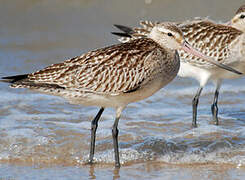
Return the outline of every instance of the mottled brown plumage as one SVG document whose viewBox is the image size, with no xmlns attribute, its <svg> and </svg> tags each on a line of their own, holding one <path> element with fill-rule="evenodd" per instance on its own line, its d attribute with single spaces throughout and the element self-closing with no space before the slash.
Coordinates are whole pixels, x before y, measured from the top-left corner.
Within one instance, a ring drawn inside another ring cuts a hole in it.
<svg viewBox="0 0 245 180">
<path fill-rule="evenodd" d="M 232 60 L 230 57 L 233 52 L 229 45 L 238 42 L 243 34 L 243 32 L 239 30 L 232 27 L 216 23 L 206 19 L 200 20 L 187 21 L 180 23 L 176 23 L 183 33 L 186 40 L 195 48 L 199 51 L 208 56 L 212 57 L 216 60 L 224 64 L 230 64 Z M 135 39 L 147 37 L 152 28 L 161 22 L 155 22 L 155 23 L 148 21 L 141 21 L 142 28 L 138 27 L 133 29 L 134 34 L 131 34 L 131 38 L 125 37 L 120 38 L 120 42 L 127 42 L 133 39 Z M 207 62 L 198 57 L 192 55 L 185 52 L 181 50 L 180 55 L 181 61 L 192 64 L 196 66 L 203 66 L 206 68 L 211 68 L 215 66 Z"/>
<path fill-rule="evenodd" d="M 149 37 L 134 40 L 127 43 L 115 45 L 108 47 L 95 50 L 65 61 L 61 63 L 51 65 L 34 73 L 7 77 L 3 77 L 1 81 L 12 83 L 10 87 L 17 88 L 27 88 L 45 93 L 61 96 L 73 103 L 96 106 L 102 107 L 91 123 L 91 139 L 89 163 L 92 163 L 94 154 L 95 140 L 96 132 L 98 121 L 105 107 L 112 107 L 116 109 L 116 116 L 112 131 L 113 142 L 115 155 L 115 166 L 120 167 L 118 145 L 118 123 L 121 113 L 127 104 L 144 99 L 152 95 L 175 78 L 179 69 L 179 57 L 176 50 L 182 48 L 197 55 L 203 56 L 193 50 L 184 40 L 182 32 L 171 23 L 163 23 L 152 29 Z"/>
<path fill-rule="evenodd" d="M 103 94 L 110 94 L 114 95 L 134 90 L 139 88 L 155 77 L 159 73 L 164 72 L 168 77 L 168 74 L 172 74 L 178 64 L 176 60 L 170 60 L 171 59 L 175 59 L 174 53 L 170 54 L 158 44 L 149 38 L 145 38 L 132 41 L 128 43 L 116 45 L 92 51 L 77 57 L 67 60 L 61 63 L 51 65 L 39 71 L 29 74 L 25 79 L 18 81 L 11 85 L 11 87 L 20 88 L 20 87 L 27 88 L 45 90 L 54 87 L 54 90 L 58 86 L 67 90 L 79 90 L 81 93 L 88 92 Z M 168 57 L 169 61 L 165 61 Z"/>
<path fill-rule="evenodd" d="M 118 141 L 118 123 L 123 109 L 130 103 L 144 99 L 152 95 L 175 78 L 179 69 L 180 62 L 177 50 L 183 49 L 185 51 L 191 53 L 219 66 L 224 68 L 224 64 L 214 63 L 213 60 L 196 51 L 184 40 L 182 31 L 172 23 L 160 23 L 152 28 L 147 37 L 133 40 L 129 42 L 95 50 L 57 64 L 54 64 L 36 72 L 17 76 L 4 77 L 2 81 L 12 83 L 11 87 L 16 88 L 27 88 L 41 92 L 61 96 L 73 103 L 94 106 L 101 106 L 100 110 L 91 123 L 91 139 L 89 163 L 92 163 L 94 154 L 96 131 L 99 119 L 105 107 L 112 107 L 116 109 L 116 116 L 112 131 L 113 142 L 115 155 L 115 166 L 120 168 Z"/>
<path fill-rule="evenodd" d="M 238 70 L 244 74 L 245 72 L 245 34 L 244 36 L 245 28 L 245 4 L 237 10 L 236 15 L 232 19 L 230 23 L 220 24 L 214 22 L 206 18 L 200 18 L 188 21 L 175 23 L 183 32 L 185 39 L 196 49 L 204 54 L 213 58 L 218 62 L 228 65 Z M 192 125 L 196 127 L 197 106 L 199 97 L 203 88 L 209 80 L 212 80 L 216 86 L 216 90 L 213 103 L 211 107 L 214 121 L 218 125 L 218 107 L 217 105 L 219 90 L 223 79 L 239 78 L 240 76 L 234 74 L 227 71 L 222 70 L 198 57 L 188 54 L 181 50 L 179 51 L 180 59 L 180 69 L 178 75 L 182 77 L 192 77 L 199 81 L 200 86 L 193 100 L 193 118 Z M 122 42 L 127 42 L 135 39 L 147 37 L 152 28 L 160 22 L 141 21 L 141 27 L 130 29 L 129 27 L 125 27 L 124 36 L 119 39 Z M 116 33 L 115 33 L 117 35 L 121 35 Z"/>
<path fill-rule="evenodd" d="M 29 88 L 40 92 L 52 94 L 64 97 L 73 103 L 94 106 L 100 106 L 101 108 L 99 112 L 93 120 L 91 124 L 91 141 L 89 162 L 92 163 L 94 154 L 95 141 L 95 137 L 98 121 L 105 107 L 112 107 L 116 109 L 116 118 L 112 129 L 112 133 L 115 156 L 115 166 L 120 167 L 118 145 L 118 124 L 121 113 L 127 104 L 144 99 L 152 95 L 175 78 L 179 69 L 180 62 L 177 50 L 182 49 L 197 56 L 201 57 L 212 63 L 214 61 L 196 51 L 184 40 L 183 35 L 180 29 L 171 23 L 162 23 L 155 26 L 149 33 L 148 37 L 133 40 L 129 42 L 95 50 L 57 64 L 54 64 L 36 72 L 17 76 L 4 77 L 2 81 L 12 83 L 11 87 L 16 88 Z"/>
<path fill-rule="evenodd" d="M 206 55 L 214 58 L 218 61 L 224 64 L 230 64 L 234 61 L 230 58 L 233 54 L 233 50 L 230 45 L 233 43 L 237 43 L 241 37 L 243 33 L 236 29 L 225 25 L 219 24 L 210 21 L 196 20 L 198 21 L 193 21 L 180 24 L 179 26 L 183 32 L 186 39 L 193 47 L 197 49 L 201 52 Z M 186 62 L 191 63 L 195 65 L 200 65 L 201 67 L 208 68 L 213 65 L 207 63 L 201 59 L 185 53 L 186 52 L 180 51 L 180 57 Z"/>
</svg>

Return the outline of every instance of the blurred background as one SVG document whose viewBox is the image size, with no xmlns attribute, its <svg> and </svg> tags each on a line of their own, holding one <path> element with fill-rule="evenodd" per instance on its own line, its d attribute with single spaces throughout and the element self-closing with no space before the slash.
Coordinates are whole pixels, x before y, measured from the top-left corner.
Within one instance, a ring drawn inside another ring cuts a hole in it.
<svg viewBox="0 0 245 180">
<path fill-rule="evenodd" d="M 191 104 L 192 98 L 199 84 L 193 80 L 176 78 L 173 82 L 153 96 L 141 102 L 130 104 L 125 110 L 119 124 L 119 136 L 120 154 L 123 167 L 118 171 L 113 169 L 114 158 L 111 135 L 114 113 L 113 109 L 108 109 L 103 115 L 98 129 L 95 159 L 97 165 L 91 167 L 84 165 L 88 157 L 90 138 L 90 123 L 99 108 L 71 105 L 61 98 L 37 93 L 23 89 L 10 89 L 7 84 L 0 83 L 0 179 L 82 179 L 150 179 L 205 179 L 245 179 L 245 95 L 244 78 L 236 80 L 227 80 L 222 87 L 219 101 L 220 115 L 220 126 L 213 125 L 210 108 L 213 96 L 214 88 L 211 83 L 206 87 L 200 100 L 200 105 L 198 111 L 198 128 L 192 130 L 191 125 L 192 113 Z M 165 21 L 181 21 L 191 19 L 195 17 L 207 17 L 219 22 L 225 22 L 231 19 L 237 10 L 245 1 L 238 0 L 130 0 L 39 0 L 0 0 L 0 76 L 28 73 L 86 52 L 94 49 L 118 43 L 117 39 L 109 32 L 116 31 L 112 24 L 128 25 L 132 27 L 137 26 L 140 20 Z"/>
<path fill-rule="evenodd" d="M 0 45 L 1 51 L 0 72 L 5 72 L 7 70 L 23 72 L 22 66 L 26 61 L 25 70 L 31 71 L 39 68 L 44 64 L 48 64 L 60 61 L 66 58 L 75 56 L 93 49 L 117 43 L 116 38 L 109 33 L 115 30 L 112 24 L 123 24 L 131 26 L 136 26 L 140 20 L 167 21 L 180 21 L 190 19 L 194 17 L 204 17 L 208 16 L 212 19 L 219 21 L 226 21 L 230 19 L 243 2 L 242 0 L 231 1 L 229 0 L 169 0 L 111 0 L 72 0 L 68 1 L 64 0 L 43 1 L 35 0 L 15 0 L 9 1 L 5 0 L 1 0 L 0 13 Z M 33 56 L 28 56 L 28 53 L 33 53 Z"/>
</svg>

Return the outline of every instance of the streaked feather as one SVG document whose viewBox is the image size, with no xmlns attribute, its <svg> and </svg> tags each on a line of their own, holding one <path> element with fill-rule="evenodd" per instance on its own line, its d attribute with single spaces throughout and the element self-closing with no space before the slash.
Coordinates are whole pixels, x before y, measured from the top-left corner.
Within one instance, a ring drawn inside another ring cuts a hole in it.
<svg viewBox="0 0 245 180">
<path fill-rule="evenodd" d="M 228 45 L 240 40 L 239 39 L 242 34 L 242 32 L 236 29 L 229 26 L 224 25 L 215 23 L 205 18 L 203 19 L 199 18 L 192 21 L 187 21 L 179 23 L 176 23 L 183 32 L 185 39 L 195 48 L 202 53 L 213 58 L 223 64 L 228 64 L 232 63 L 230 58 L 233 53 Z M 127 37 L 123 37 L 118 40 L 122 42 L 127 42 L 136 39 L 140 38 L 147 37 L 150 32 L 155 25 L 159 24 L 159 22 L 141 21 L 140 24 L 142 27 L 133 28 L 131 32 L 135 32 L 130 34 L 131 38 Z M 205 68 L 210 68 L 215 65 L 206 62 L 202 59 L 187 53 L 183 51 L 179 51 L 181 60 L 185 62 L 190 63 L 196 66 L 201 66 L 205 65 Z"/>
<path fill-rule="evenodd" d="M 168 68 L 173 66 L 176 64 L 170 64 L 174 61 L 165 61 L 166 57 L 171 58 L 163 48 L 151 39 L 145 38 L 132 41 L 128 43 L 121 44 L 92 51 L 77 57 L 70 59 L 58 64 L 54 64 L 34 73 L 30 74 L 25 78 L 14 82 L 11 86 L 17 88 L 21 87 L 34 89 L 43 88 L 43 89 L 56 87 L 63 88 L 67 90 L 82 91 L 104 94 L 114 94 L 132 91 L 139 88 L 150 80 L 164 68 L 165 71 L 169 71 Z M 174 60 L 174 52 L 172 58 Z"/>
</svg>

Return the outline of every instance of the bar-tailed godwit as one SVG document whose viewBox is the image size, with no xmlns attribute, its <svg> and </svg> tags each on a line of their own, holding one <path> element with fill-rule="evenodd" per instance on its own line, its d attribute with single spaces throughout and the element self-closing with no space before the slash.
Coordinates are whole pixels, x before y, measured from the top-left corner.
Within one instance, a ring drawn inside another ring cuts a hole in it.
<svg viewBox="0 0 245 180">
<path fill-rule="evenodd" d="M 214 58 L 217 62 L 221 62 L 230 66 L 240 71 L 244 74 L 245 72 L 245 48 L 244 44 L 245 42 L 243 33 L 245 30 L 245 6 L 241 6 L 238 10 L 235 16 L 230 23 L 232 27 L 226 25 L 218 24 L 206 18 L 204 19 L 198 19 L 179 23 L 175 23 L 182 31 L 187 41 L 196 49 L 206 55 Z M 199 81 L 200 86 L 192 101 L 193 113 L 192 126 L 197 127 L 196 121 L 197 117 L 197 108 L 200 96 L 204 86 L 210 79 L 215 84 L 216 88 L 212 106 L 211 104 L 212 115 L 216 125 L 218 125 L 218 104 L 217 106 L 219 91 L 223 79 L 238 78 L 242 76 L 225 71 L 214 66 L 209 63 L 202 61 L 203 60 L 181 50 L 180 53 L 180 70 L 178 74 L 181 77 L 190 77 Z M 123 42 L 127 42 L 133 39 L 139 39 L 137 38 L 147 37 L 152 28 L 160 22 L 141 21 L 142 27 L 138 27 L 133 29 L 129 27 L 120 25 L 114 25 L 118 28 L 123 31 L 123 33 L 117 32 L 112 33 L 116 35 L 121 36 L 120 41 Z"/>
<path fill-rule="evenodd" d="M 194 55 L 204 59 L 203 61 L 209 62 L 232 71 L 232 69 L 201 54 L 191 47 L 184 39 L 181 30 L 172 23 L 160 23 L 153 28 L 149 33 L 148 37 L 134 40 L 129 42 L 116 45 L 92 51 L 77 57 L 70 59 L 58 64 L 54 64 L 36 72 L 22 75 L 3 77 L 2 81 L 11 83 L 11 88 L 28 88 L 40 92 L 59 96 L 63 97 L 72 103 L 90 106 L 97 106 L 101 107 L 98 113 L 92 121 L 91 126 L 91 140 L 89 162 L 92 163 L 94 155 L 96 131 L 98 125 L 98 121 L 105 108 L 110 107 L 114 108 L 116 111 L 115 121 L 112 128 L 112 133 L 115 156 L 115 166 L 120 167 L 118 144 L 118 124 L 120 116 L 124 108 L 130 103 L 142 100 L 152 95 L 175 78 L 179 69 L 180 62 L 177 50 L 181 49 Z"/>
</svg>

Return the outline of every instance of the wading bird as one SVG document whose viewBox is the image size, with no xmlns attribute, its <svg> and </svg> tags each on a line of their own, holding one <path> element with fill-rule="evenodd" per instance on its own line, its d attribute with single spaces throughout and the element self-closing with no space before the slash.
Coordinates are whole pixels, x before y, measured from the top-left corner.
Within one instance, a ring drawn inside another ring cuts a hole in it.
<svg viewBox="0 0 245 180">
<path fill-rule="evenodd" d="M 120 116 L 124 108 L 130 103 L 142 100 L 152 95 L 175 78 L 178 72 L 180 63 L 177 50 L 181 49 L 185 51 L 201 58 L 205 61 L 218 66 L 237 73 L 236 71 L 228 67 L 205 56 L 194 49 L 184 40 L 181 30 L 173 24 L 165 22 L 154 26 L 147 37 L 116 45 L 91 51 L 80 56 L 70 59 L 58 64 L 54 64 L 36 72 L 22 75 L 3 77 L 2 81 L 10 83 L 12 88 L 28 88 L 43 93 L 60 96 L 66 99 L 71 103 L 80 104 L 88 106 L 99 106 L 100 110 L 91 123 L 91 138 L 89 163 L 92 163 L 94 155 L 95 146 L 96 130 L 98 125 L 98 121 L 105 108 L 110 107 L 114 108 L 116 111 L 115 121 L 112 128 L 112 133 L 115 156 L 115 166 L 120 167 L 118 144 L 118 124 Z"/>
<path fill-rule="evenodd" d="M 206 18 L 204 19 L 196 19 L 191 21 L 187 21 L 179 23 L 175 23 L 182 31 L 186 40 L 195 48 L 202 53 L 213 58 L 217 61 L 230 66 L 240 71 L 244 74 L 245 72 L 245 48 L 244 44 L 245 42 L 244 38 L 245 26 L 245 5 L 242 5 L 237 11 L 231 22 L 224 24 L 218 24 Z M 221 84 L 223 79 L 232 79 L 241 77 L 241 74 L 237 75 L 224 70 L 219 69 L 209 63 L 202 60 L 202 59 L 186 53 L 183 51 L 179 51 L 180 59 L 180 70 L 178 74 L 181 77 L 190 77 L 196 79 L 199 83 L 200 87 L 198 88 L 197 92 L 192 101 L 193 114 L 192 123 L 192 127 L 197 127 L 197 109 L 199 98 L 204 87 L 210 79 L 215 84 L 216 88 L 213 102 L 211 106 L 212 116 L 217 126 L 218 124 L 218 97 Z M 114 32 L 112 33 L 122 37 L 118 40 L 122 42 L 127 42 L 133 39 L 135 39 L 147 37 L 152 28 L 161 22 L 143 21 L 140 23 L 142 27 L 132 28 L 120 25 L 114 25 L 119 29 L 123 31 L 122 33 L 118 32 Z"/>
</svg>

